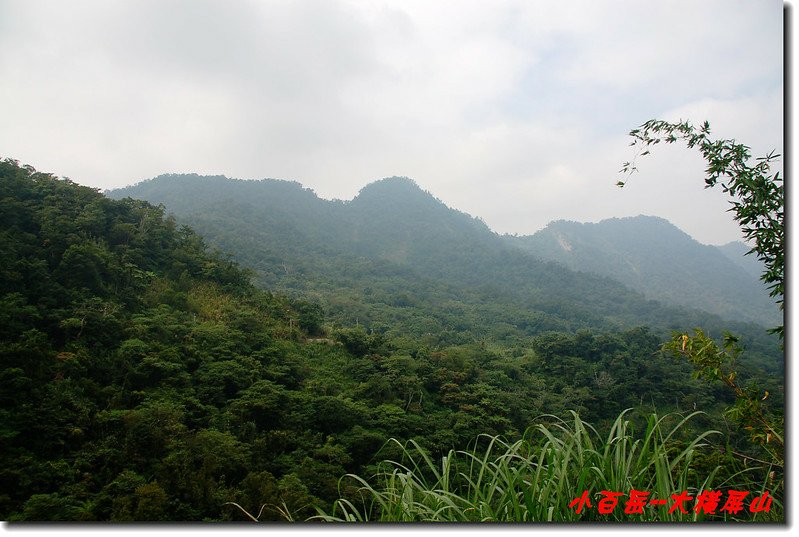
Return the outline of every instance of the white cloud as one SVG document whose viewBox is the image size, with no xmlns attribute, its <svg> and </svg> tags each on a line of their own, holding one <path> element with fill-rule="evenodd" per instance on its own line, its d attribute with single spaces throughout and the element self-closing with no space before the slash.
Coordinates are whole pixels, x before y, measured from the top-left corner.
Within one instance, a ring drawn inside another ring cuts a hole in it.
<svg viewBox="0 0 799 537">
<path fill-rule="evenodd" d="M 701 162 L 688 152 L 669 147 L 647 161 L 635 184 L 621 192 L 613 186 L 618 165 L 629 157 L 625 132 L 652 117 L 709 119 L 717 134 L 750 143 L 757 154 L 782 146 L 782 4 L 775 1 L 497 1 L 447 2 L 394 0 L 381 2 L 339 1 L 223 1 L 31 2 L 8 0 L 0 4 L 0 111 L 6 128 L 0 130 L 1 153 L 92 186 L 116 187 L 169 171 L 217 173 L 246 178 L 275 177 L 297 179 L 326 197 L 350 198 L 367 182 L 390 175 L 409 175 L 450 205 L 482 217 L 499 232 L 533 232 L 555 217 L 582 220 L 643 213 L 667 217 L 701 240 L 718 243 L 736 237 L 736 230 L 724 213 L 725 201 L 701 188 Z"/>
<path fill-rule="evenodd" d="M 725 95 L 732 91 L 739 91 L 753 78 L 772 76 L 775 63 L 782 61 L 782 3 L 772 2 L 675 0 L 656 2 L 629 1 L 597 2 L 597 6 L 611 6 L 604 15 L 595 19 L 599 23 L 580 37 L 579 46 L 559 74 L 570 82 L 581 82 L 616 91 L 653 91 L 661 95 L 674 94 L 678 97 L 704 92 Z"/>
</svg>

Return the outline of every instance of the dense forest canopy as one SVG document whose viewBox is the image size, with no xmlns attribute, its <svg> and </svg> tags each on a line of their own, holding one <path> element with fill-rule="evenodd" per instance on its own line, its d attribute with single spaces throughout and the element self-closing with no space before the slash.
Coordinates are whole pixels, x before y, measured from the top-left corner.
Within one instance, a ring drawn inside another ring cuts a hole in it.
<svg viewBox="0 0 799 537">
<path fill-rule="evenodd" d="M 232 501 L 254 514 L 265 504 L 261 520 L 304 519 L 330 509 L 336 499 L 359 497 L 357 483 L 339 480 L 344 474 L 372 475 L 383 458 L 403 456 L 389 438 L 413 440 L 435 457 L 471 445 L 480 433 L 516 441 L 544 414 L 563 416 L 572 410 L 599 427 L 610 425 L 624 409 L 705 412 L 691 423 L 695 430 L 723 427 L 720 413 L 733 396 L 691 377 L 691 368 L 658 352 L 669 328 L 695 323 L 719 332 L 728 322 L 700 311 L 663 307 L 607 278 L 579 275 L 507 247 L 480 221 L 450 210 L 406 180 L 378 182 L 351 202 L 323 202 L 296 183 L 167 177 L 113 197 L 163 187 L 165 192 L 142 196 L 166 207 L 131 198 L 116 199 L 6 159 L 0 163 L 0 392 L 2 407 L 0 515 L 5 520 L 245 520 Z M 741 361 L 741 374 L 768 387 L 774 408 L 783 405 L 781 356 L 774 340 L 755 325 L 735 324 L 753 337 Z M 744 436 L 732 429 L 703 461 L 733 471 L 728 450 L 754 455 Z M 196 225 L 205 239 L 179 221 Z"/>
</svg>

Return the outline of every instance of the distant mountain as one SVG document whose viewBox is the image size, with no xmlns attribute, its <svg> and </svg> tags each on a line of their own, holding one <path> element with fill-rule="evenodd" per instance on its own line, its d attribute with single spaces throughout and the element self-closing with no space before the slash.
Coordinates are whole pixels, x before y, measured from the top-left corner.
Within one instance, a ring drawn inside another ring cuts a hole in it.
<svg viewBox="0 0 799 537">
<path fill-rule="evenodd" d="M 559 262 L 573 270 L 608 276 L 621 282 L 651 298 L 668 304 L 689 306 L 716 313 L 724 317 L 745 320 L 770 325 L 781 323 L 779 310 L 758 278 L 757 259 L 751 266 L 743 256 L 746 246 L 738 242 L 721 247 L 702 245 L 664 219 L 650 216 L 639 216 L 631 218 L 613 218 L 598 223 L 552 222 L 546 228 L 531 236 L 515 237 L 505 236 L 506 243 L 513 245 L 541 259 Z"/>
<path fill-rule="evenodd" d="M 751 248 L 742 242 L 738 241 L 734 241 L 717 247 L 725 256 L 755 278 L 759 280 L 765 269 L 764 264 L 757 258 L 755 253 L 749 254 Z"/>
<path fill-rule="evenodd" d="M 536 257 L 505 241 L 478 219 L 448 207 L 407 178 L 392 177 L 367 185 L 352 201 L 325 201 L 297 183 L 269 179 L 250 181 L 192 175 L 166 175 L 109 193 L 114 199 L 129 196 L 164 205 L 181 222 L 192 226 L 212 245 L 232 254 L 240 263 L 254 270 L 259 283 L 269 289 L 285 291 L 322 303 L 333 322 L 360 323 L 372 328 L 447 343 L 465 342 L 500 333 L 516 340 L 552 330 L 576 330 L 580 328 L 615 329 L 646 325 L 662 331 L 702 326 L 717 332 L 735 326 L 704 311 L 686 308 L 687 300 L 669 308 L 607 276 L 580 273 Z M 732 310 L 731 318 L 741 318 Z"/>
</svg>

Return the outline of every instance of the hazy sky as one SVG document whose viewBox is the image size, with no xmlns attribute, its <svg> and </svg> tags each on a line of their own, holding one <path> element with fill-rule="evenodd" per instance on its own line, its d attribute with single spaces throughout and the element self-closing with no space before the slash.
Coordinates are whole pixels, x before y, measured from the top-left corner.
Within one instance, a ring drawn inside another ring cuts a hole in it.
<svg viewBox="0 0 799 537">
<path fill-rule="evenodd" d="M 614 186 L 621 163 L 632 157 L 626 132 L 651 118 L 709 120 L 715 134 L 748 143 L 756 155 L 783 148 L 783 3 L 775 0 L 401 1 L 75 1 L 0 0 L 0 155 L 102 189 L 125 186 L 164 173 L 192 172 L 242 178 L 294 179 L 327 198 L 351 199 L 367 183 L 392 175 L 408 176 L 452 207 L 480 217 L 499 233 L 531 234 L 555 219 L 594 221 L 609 217 L 645 214 L 665 217 L 702 242 L 717 244 L 740 238 L 721 191 L 703 189 L 702 158 L 682 147 L 662 147 L 640 162 L 640 171 L 623 190 Z"/>
</svg>

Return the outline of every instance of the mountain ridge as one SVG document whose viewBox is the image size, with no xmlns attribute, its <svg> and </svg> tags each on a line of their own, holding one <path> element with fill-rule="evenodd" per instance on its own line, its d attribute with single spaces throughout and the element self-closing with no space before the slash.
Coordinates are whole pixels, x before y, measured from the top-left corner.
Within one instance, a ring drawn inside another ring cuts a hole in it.
<svg viewBox="0 0 799 537">
<path fill-rule="evenodd" d="M 552 222 L 535 234 L 528 236 L 505 236 L 504 240 L 539 258 L 558 262 L 572 269 L 614 277 L 651 298 L 672 304 L 685 304 L 729 317 L 733 316 L 755 322 L 777 324 L 780 316 L 778 308 L 768 296 L 768 292 L 753 274 L 754 269 L 748 271 L 733 259 L 736 252 L 700 243 L 665 219 L 659 217 L 639 215 L 635 217 L 613 218 L 594 223 L 580 223 L 561 220 Z"/>
<path fill-rule="evenodd" d="M 205 236 L 212 244 L 234 254 L 241 263 L 254 269 L 263 285 L 326 297 L 330 303 L 340 299 L 332 294 L 348 295 L 350 305 L 371 299 L 350 288 L 360 283 L 347 274 L 349 267 L 377 262 L 393 264 L 405 283 L 388 282 L 377 272 L 371 276 L 378 286 L 412 288 L 425 278 L 453 285 L 479 303 L 475 293 L 504 296 L 522 308 L 558 318 L 568 326 L 645 323 L 677 328 L 663 321 L 663 313 L 627 285 L 605 275 L 592 276 L 564 270 L 550 260 L 541 259 L 509 243 L 479 219 L 446 206 L 409 178 L 389 177 L 366 185 L 351 201 L 325 200 L 296 182 L 273 180 L 245 181 L 216 177 L 211 181 L 195 179 L 201 176 L 169 176 L 163 176 L 108 193 L 113 197 L 138 196 L 165 207 Z M 674 314 L 668 314 L 694 325 L 702 325 L 705 314 Z"/>
</svg>

